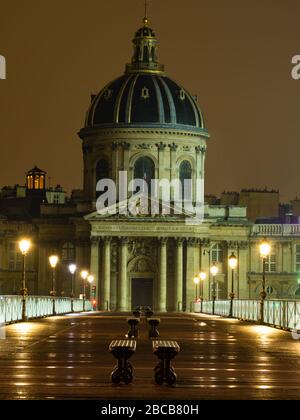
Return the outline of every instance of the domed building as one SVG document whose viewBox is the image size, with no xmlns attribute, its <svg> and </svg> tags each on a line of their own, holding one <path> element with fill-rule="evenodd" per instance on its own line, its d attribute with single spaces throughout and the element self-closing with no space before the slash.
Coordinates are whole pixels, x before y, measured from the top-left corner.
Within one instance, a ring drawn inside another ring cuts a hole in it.
<svg viewBox="0 0 300 420">
<path fill-rule="evenodd" d="M 97 95 L 93 95 L 80 136 L 82 143 L 84 166 L 84 190 L 75 190 L 67 200 L 60 185 L 53 189 L 45 172 L 36 167 L 26 173 L 26 184 L 0 188 L 0 294 L 17 294 L 21 277 L 21 256 L 18 245 L 20 236 L 30 237 L 35 245 L 29 255 L 27 286 L 30 294 L 47 296 L 52 289 L 52 270 L 49 264 L 49 256 L 55 254 L 61 258 L 56 271 L 57 294 L 62 296 L 81 295 L 84 289 L 80 271 L 88 268 L 95 278 L 97 305 L 101 310 L 128 311 L 137 306 L 149 305 L 157 312 L 193 310 L 195 299 L 229 299 L 233 282 L 235 297 L 242 299 L 260 299 L 263 266 L 258 245 L 265 236 L 270 240 L 271 253 L 266 261 L 266 288 L 269 298 L 299 299 L 300 243 L 299 217 L 292 217 L 289 208 L 287 218 L 278 217 L 279 191 L 249 189 L 238 192 L 224 192 L 219 199 L 213 196 L 204 196 L 205 159 L 210 138 L 197 99 L 181 85 L 168 77 L 158 59 L 158 41 L 146 18 L 143 25 L 136 33 L 133 41 L 134 51 L 131 63 L 127 65 L 124 74 L 106 85 Z M 75 263 L 78 268 L 75 277 L 74 292 L 68 265 Z M 228 266 L 228 260 L 234 252 L 238 263 L 234 273 Z M 194 278 L 200 271 L 206 274 L 199 285 L 195 285 Z M 218 271 L 213 277 L 210 270 L 214 264 Z M 221 177 L 217 167 L 215 172 Z"/>
<path fill-rule="evenodd" d="M 123 75 L 109 83 L 96 95 L 92 95 L 92 101 L 86 117 L 84 128 L 79 133 L 83 143 L 84 169 L 84 196 L 86 201 L 92 203 L 93 211 L 84 218 L 91 224 L 91 272 L 95 274 L 100 309 L 127 311 L 139 305 L 149 305 L 159 312 L 188 310 L 195 297 L 195 286 L 192 280 L 207 258 L 206 254 L 202 259 L 204 247 L 210 244 L 211 237 L 210 228 L 212 223 L 223 216 L 229 220 L 231 215 L 220 209 L 216 217 L 206 214 L 206 219 L 197 223 L 188 223 L 192 213 L 183 211 L 180 215 L 175 211 L 177 200 L 176 189 L 170 187 L 168 191 L 161 189 L 156 190 L 157 208 L 161 209 L 161 202 L 169 195 L 169 212 L 160 211 L 154 214 L 149 211 L 140 211 L 137 215 L 123 211 L 132 197 L 131 181 L 138 179 L 144 180 L 151 190 L 151 180 L 165 180 L 171 184 L 173 180 L 187 181 L 190 186 L 188 194 L 190 202 L 201 207 L 204 213 L 204 182 L 206 149 L 210 136 L 205 126 L 203 114 L 195 97 L 180 84 L 168 77 L 158 59 L 158 40 L 145 17 L 143 27 L 136 32 L 133 42 L 134 51 L 131 63 L 127 65 Z M 118 205 L 114 213 L 95 211 L 97 203 L 106 190 L 100 188 L 101 182 L 107 179 L 114 180 Z M 240 225 L 235 236 L 245 238 L 245 228 Z M 220 271 L 220 281 L 224 281 L 224 275 Z M 246 219 L 242 209 L 242 220 Z M 230 252 L 231 248 L 227 247 L 225 252 Z"/>
<path fill-rule="evenodd" d="M 84 188 L 87 200 L 96 200 L 96 183 L 103 178 L 109 178 L 115 181 L 118 187 L 118 171 L 128 170 L 129 179 L 133 179 L 135 171 L 141 172 L 143 168 L 149 171 L 149 176 L 155 175 L 157 179 L 169 179 L 176 178 L 180 172 L 180 167 L 195 178 L 204 177 L 204 167 L 206 144 L 209 134 L 205 128 L 203 115 L 199 108 L 196 99 L 186 89 L 165 75 L 164 67 L 158 63 L 158 43 L 153 30 L 148 27 L 148 21 L 144 18 L 144 26 L 136 32 L 134 40 L 134 53 L 131 64 L 127 64 L 125 74 L 105 86 L 98 95 L 93 95 L 91 105 L 86 117 L 85 126 L 80 132 L 80 136 L 83 140 L 84 164 Z"/>
</svg>

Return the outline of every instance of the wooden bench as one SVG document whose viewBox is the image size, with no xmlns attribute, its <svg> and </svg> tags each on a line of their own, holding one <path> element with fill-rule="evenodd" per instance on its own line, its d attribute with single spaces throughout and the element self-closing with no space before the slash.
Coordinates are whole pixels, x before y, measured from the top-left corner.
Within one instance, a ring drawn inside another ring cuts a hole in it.
<svg viewBox="0 0 300 420">
<path fill-rule="evenodd" d="M 144 309 L 144 313 L 147 318 L 148 318 L 152 317 L 154 313 L 150 307 L 145 307 Z"/>
<path fill-rule="evenodd" d="M 123 381 L 126 384 L 130 384 L 133 379 L 133 368 L 130 362 L 128 361 L 136 351 L 136 340 L 115 340 L 110 343 L 109 350 L 117 360 L 118 362 L 114 368 L 111 375 L 111 379 L 114 384 L 118 384 Z"/>
<path fill-rule="evenodd" d="M 137 338 L 138 336 L 138 329 L 137 327 L 140 322 L 138 318 L 128 318 L 127 321 L 130 327 L 130 329 L 127 334 L 126 337 L 127 338 Z"/>
<path fill-rule="evenodd" d="M 158 385 L 162 385 L 165 382 L 170 385 L 176 384 L 177 376 L 174 369 L 171 365 L 171 361 L 175 358 L 180 351 L 180 347 L 176 341 L 160 340 L 153 340 L 153 350 L 154 354 L 158 357 L 159 361 L 158 365 L 155 368 L 155 381 Z"/>
<path fill-rule="evenodd" d="M 155 338 L 159 337 L 159 332 L 157 328 L 160 323 L 160 318 L 148 318 L 147 320 L 149 324 L 150 328 L 149 333 L 149 338 Z"/>
<path fill-rule="evenodd" d="M 142 313 L 140 309 L 141 308 L 136 308 L 132 313 L 134 317 L 139 318 L 141 317 Z"/>
</svg>

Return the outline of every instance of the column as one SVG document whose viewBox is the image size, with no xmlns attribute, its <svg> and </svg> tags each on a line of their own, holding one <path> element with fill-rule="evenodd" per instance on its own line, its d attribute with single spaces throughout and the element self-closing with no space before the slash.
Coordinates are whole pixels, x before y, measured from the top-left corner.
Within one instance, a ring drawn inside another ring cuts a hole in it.
<svg viewBox="0 0 300 420">
<path fill-rule="evenodd" d="M 91 244 L 90 265 L 90 272 L 94 277 L 94 284 L 93 284 L 96 288 L 97 304 L 97 308 L 99 305 L 100 299 L 99 269 L 99 238 L 97 237 L 92 236 L 91 239 Z"/>
<path fill-rule="evenodd" d="M 174 142 L 171 146 L 170 144 L 170 180 L 172 180 L 178 178 L 176 171 L 176 163 L 177 147 L 178 147 Z M 171 202 L 174 201 L 175 197 L 174 196 L 174 190 L 175 189 L 171 188 L 171 193 L 170 198 Z"/>
<path fill-rule="evenodd" d="M 249 254 L 251 251 L 249 247 L 249 243 L 246 241 L 244 241 L 239 243 L 238 262 L 238 279 L 239 293 L 235 294 L 237 298 L 242 299 L 249 298 L 249 293 L 248 274 L 251 270 L 248 264 L 249 260 Z"/>
<path fill-rule="evenodd" d="M 183 303 L 183 239 L 181 238 L 177 238 L 176 241 L 176 276 L 175 280 L 174 301 L 174 311 L 176 312 L 180 312 L 182 311 Z"/>
<path fill-rule="evenodd" d="M 158 295 L 158 302 L 157 309 L 158 307 L 158 312 L 165 312 L 167 311 L 166 307 L 167 293 L 167 238 L 161 238 L 160 240 L 159 259 L 159 272 Z"/>
<path fill-rule="evenodd" d="M 110 308 L 110 276 L 111 268 L 110 263 L 111 265 L 111 239 L 110 237 L 106 237 L 105 239 L 104 237 L 103 259 L 103 290 L 102 309 L 105 310 L 109 310 Z"/>
<path fill-rule="evenodd" d="M 190 311 L 193 310 L 193 305 L 195 298 L 195 285 L 193 280 L 195 276 L 199 273 L 199 250 L 198 243 L 197 239 L 193 238 L 187 238 L 187 250 L 186 273 L 186 301 L 185 303 L 186 311 Z"/>
<path fill-rule="evenodd" d="M 128 254 L 127 246 L 128 242 L 127 238 L 121 238 L 120 255 L 119 279 L 118 290 L 117 307 L 120 312 L 125 312 L 130 310 L 128 302 L 129 290 L 127 271 L 127 252 Z"/>
</svg>

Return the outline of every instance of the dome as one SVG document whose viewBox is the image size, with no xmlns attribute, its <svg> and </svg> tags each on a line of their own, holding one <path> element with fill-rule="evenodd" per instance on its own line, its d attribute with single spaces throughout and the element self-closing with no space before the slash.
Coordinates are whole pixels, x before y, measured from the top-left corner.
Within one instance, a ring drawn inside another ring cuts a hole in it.
<svg viewBox="0 0 300 420">
<path fill-rule="evenodd" d="M 131 63 L 126 65 L 125 74 L 111 82 L 97 95 L 92 95 L 92 101 L 85 123 L 85 129 L 100 129 L 105 127 L 122 128 L 147 127 L 154 128 L 175 128 L 183 130 L 200 132 L 204 135 L 209 136 L 204 127 L 203 115 L 198 107 L 196 99 L 186 89 L 165 75 L 164 66 L 159 63 L 158 56 L 158 43 L 154 30 L 149 27 L 147 17 L 144 17 L 144 26 L 137 31 L 133 40 L 134 51 Z"/>
<path fill-rule="evenodd" d="M 103 125 L 142 126 L 149 124 L 157 126 L 181 126 L 202 129 L 204 128 L 203 117 L 199 109 L 195 98 L 177 83 L 163 74 L 155 74 L 139 72 L 137 73 L 129 73 L 122 76 L 108 84 L 99 94 L 94 97 L 86 119 L 86 127 L 91 127 Z"/>
</svg>

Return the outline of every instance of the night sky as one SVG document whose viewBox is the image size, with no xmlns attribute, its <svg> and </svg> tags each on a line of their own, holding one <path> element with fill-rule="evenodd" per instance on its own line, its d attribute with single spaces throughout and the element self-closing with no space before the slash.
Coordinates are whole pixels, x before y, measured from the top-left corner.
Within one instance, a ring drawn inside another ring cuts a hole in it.
<svg viewBox="0 0 300 420">
<path fill-rule="evenodd" d="M 198 95 L 198 102 L 206 118 L 206 125 L 212 136 L 208 147 L 206 181 L 206 193 L 220 194 L 224 190 L 231 191 L 243 188 L 280 188 L 282 201 L 300 195 L 300 82 L 291 78 L 292 57 L 300 53 L 299 21 L 300 15 L 300 0 L 152 0 L 149 15 L 150 26 L 155 30 L 160 43 L 160 62 L 166 65 L 166 74 L 182 84 L 192 93 Z M 82 187 L 82 169 L 81 146 L 77 133 L 82 126 L 92 93 L 96 93 L 108 82 L 123 73 L 125 64 L 131 61 L 133 34 L 142 24 L 144 0 L 0 0 L 0 53 L 7 59 L 7 81 L 0 80 L 0 185 L 24 183 L 24 173 L 36 164 L 50 174 L 52 185 L 60 183 L 68 190 Z"/>
</svg>

